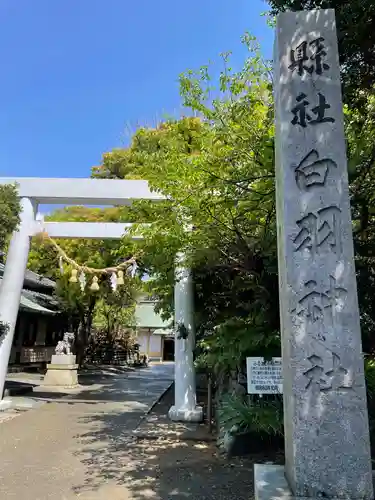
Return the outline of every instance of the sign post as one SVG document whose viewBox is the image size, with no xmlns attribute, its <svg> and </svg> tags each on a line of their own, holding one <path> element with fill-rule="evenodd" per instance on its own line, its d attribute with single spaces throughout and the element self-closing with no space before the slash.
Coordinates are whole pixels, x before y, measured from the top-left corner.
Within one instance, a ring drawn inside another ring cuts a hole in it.
<svg viewBox="0 0 375 500">
<path fill-rule="evenodd" d="M 280 357 L 275 357 L 270 360 L 266 360 L 262 357 L 249 357 L 246 359 L 247 367 L 247 392 L 250 394 L 257 394 L 261 395 L 268 394 L 282 394 L 283 390 L 282 381 L 282 363 Z"/>
</svg>

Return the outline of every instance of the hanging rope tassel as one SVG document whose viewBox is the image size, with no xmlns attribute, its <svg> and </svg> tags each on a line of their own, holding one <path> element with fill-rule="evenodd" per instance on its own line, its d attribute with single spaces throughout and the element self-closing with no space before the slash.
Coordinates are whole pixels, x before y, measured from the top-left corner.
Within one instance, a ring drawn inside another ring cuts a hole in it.
<svg viewBox="0 0 375 500">
<path fill-rule="evenodd" d="M 119 270 L 117 274 L 117 285 L 119 286 L 124 285 L 124 275 L 123 271 Z"/>
<path fill-rule="evenodd" d="M 86 285 L 86 279 L 85 275 L 94 275 L 92 281 L 90 288 L 93 291 L 99 291 L 99 286 L 97 275 L 111 275 L 111 284 L 114 290 L 119 286 L 124 285 L 124 271 L 134 278 L 138 267 L 136 261 L 136 255 L 116 266 L 103 268 L 93 268 L 85 265 L 81 265 L 67 255 L 65 251 L 58 245 L 56 241 L 49 236 L 45 231 L 38 234 L 38 235 L 43 241 L 49 243 L 56 251 L 59 257 L 59 261 L 60 273 L 64 273 L 63 263 L 65 262 L 74 268 L 71 271 L 70 283 L 80 283 L 81 290 L 83 291 Z M 141 255 L 143 251 L 140 251 L 137 256 Z M 80 272 L 79 279 L 78 278 L 78 272 Z"/>
<path fill-rule="evenodd" d="M 72 269 L 71 274 L 70 281 L 69 279 L 70 283 L 76 283 L 78 282 L 77 275 L 78 272 L 77 269 Z"/>
<path fill-rule="evenodd" d="M 90 290 L 94 291 L 98 291 L 99 290 L 98 277 L 96 276 L 94 276 L 92 280 L 92 283 L 90 287 Z"/>
</svg>

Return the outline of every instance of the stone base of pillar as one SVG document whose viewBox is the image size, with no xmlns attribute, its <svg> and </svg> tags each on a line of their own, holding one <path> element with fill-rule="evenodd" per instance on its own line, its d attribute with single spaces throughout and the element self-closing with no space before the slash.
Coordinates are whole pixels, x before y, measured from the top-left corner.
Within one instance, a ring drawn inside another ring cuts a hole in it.
<svg viewBox="0 0 375 500">
<path fill-rule="evenodd" d="M 254 478 L 255 500 L 318 500 L 318 497 L 298 497 L 294 496 L 289 486 L 285 475 L 284 466 L 278 465 L 254 464 Z M 339 498 L 329 497 L 333 500 L 339 500 Z"/>
<path fill-rule="evenodd" d="M 273 499 L 278 500 L 286 499 L 291 500 L 295 498 L 292 493 L 287 482 L 284 472 L 284 466 L 276 465 L 254 464 L 254 478 L 255 500 L 269 500 Z"/>
<path fill-rule="evenodd" d="M 203 408 L 198 406 L 193 409 L 179 409 L 172 405 L 168 413 L 168 417 L 173 421 L 188 422 L 201 422 L 203 419 Z"/>
</svg>

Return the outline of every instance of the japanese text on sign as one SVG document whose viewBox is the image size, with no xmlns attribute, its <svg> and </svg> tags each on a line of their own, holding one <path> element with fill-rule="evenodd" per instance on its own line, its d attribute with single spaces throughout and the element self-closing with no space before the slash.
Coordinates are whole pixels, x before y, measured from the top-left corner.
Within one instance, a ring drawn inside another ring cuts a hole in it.
<svg viewBox="0 0 375 500">
<path fill-rule="evenodd" d="M 282 375 L 281 371 L 282 367 L 281 358 L 277 357 L 267 361 L 260 357 L 247 357 L 247 376 L 248 394 L 273 394 L 282 393 Z"/>
</svg>

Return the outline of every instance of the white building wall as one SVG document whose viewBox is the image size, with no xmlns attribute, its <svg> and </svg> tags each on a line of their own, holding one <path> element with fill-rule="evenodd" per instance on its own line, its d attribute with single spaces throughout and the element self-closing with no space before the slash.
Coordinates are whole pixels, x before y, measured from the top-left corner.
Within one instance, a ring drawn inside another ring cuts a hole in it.
<svg viewBox="0 0 375 500">
<path fill-rule="evenodd" d="M 152 356 L 161 356 L 162 354 L 162 339 L 161 335 L 154 334 L 150 336 L 150 343 L 149 354 Z"/>
<path fill-rule="evenodd" d="M 138 333 L 137 338 L 137 342 L 139 345 L 139 350 L 140 354 L 147 354 L 148 348 L 148 334 L 146 333 Z"/>
</svg>

